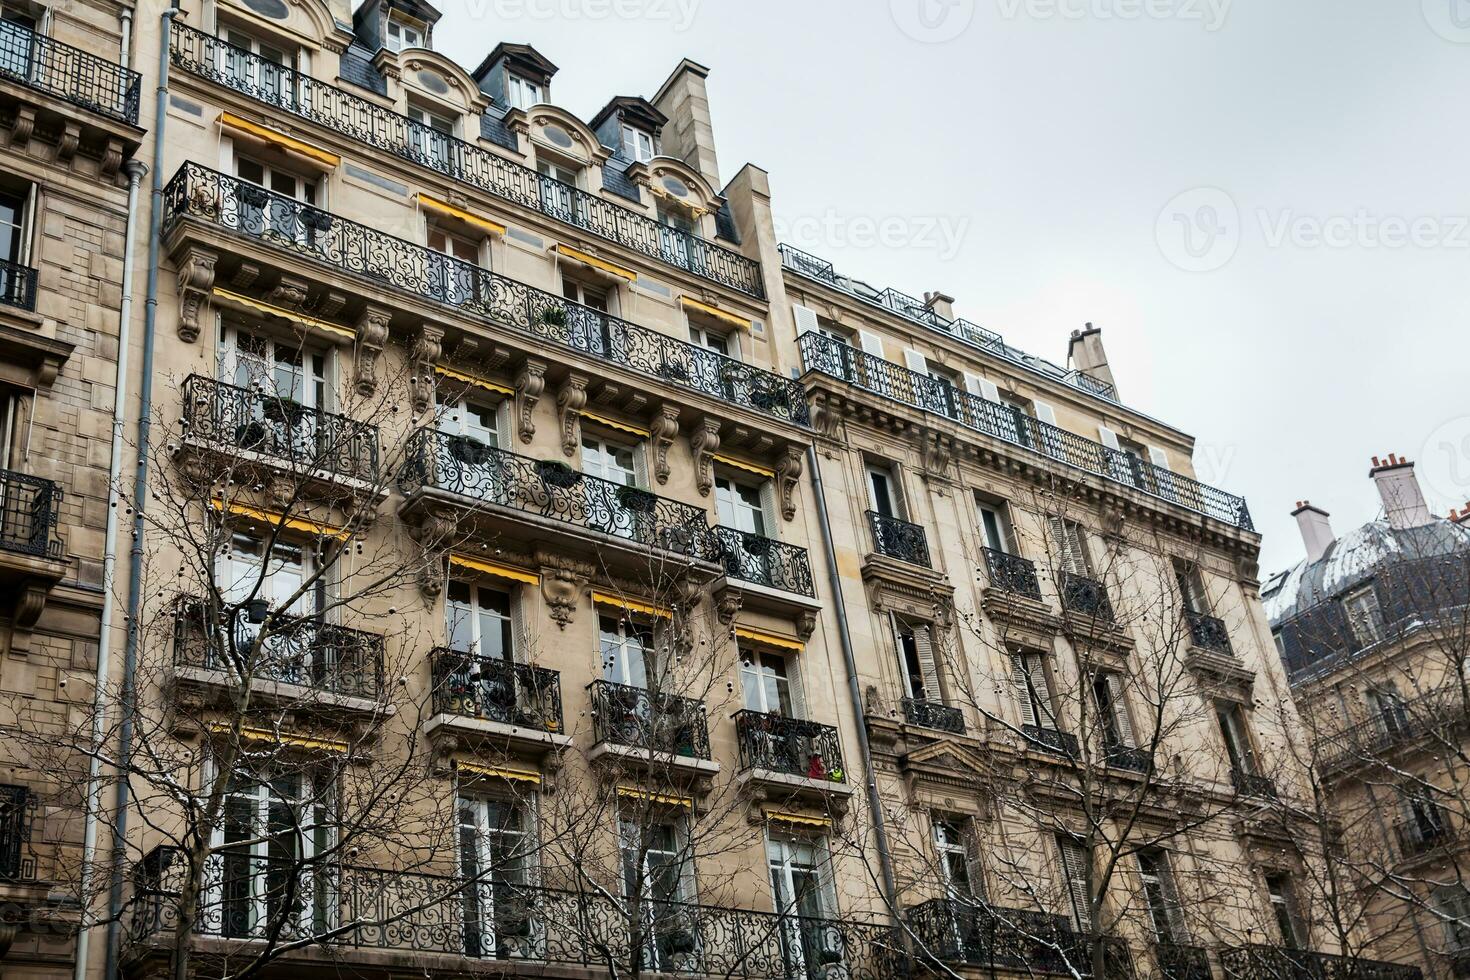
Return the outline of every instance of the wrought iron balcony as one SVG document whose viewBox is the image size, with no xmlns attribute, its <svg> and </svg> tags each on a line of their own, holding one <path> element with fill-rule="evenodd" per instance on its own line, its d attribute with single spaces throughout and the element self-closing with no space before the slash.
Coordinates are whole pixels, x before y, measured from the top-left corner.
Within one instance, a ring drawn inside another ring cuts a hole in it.
<svg viewBox="0 0 1470 980">
<path fill-rule="evenodd" d="M 379 476 L 379 447 L 377 426 L 301 404 L 264 388 L 243 388 L 200 375 L 190 375 L 183 384 L 184 436 L 210 449 L 231 453 L 242 450 L 284 465 L 302 474 L 325 473 L 337 477 L 373 483 Z"/>
<path fill-rule="evenodd" d="M 35 312 L 37 281 L 38 274 L 36 269 L 8 261 L 0 261 L 0 304 L 31 312 Z M 0 29 L 9 22 L 0 21 Z"/>
<path fill-rule="evenodd" d="M 1111 623 L 1114 619 L 1114 612 L 1105 586 L 1097 580 L 1070 572 L 1063 571 L 1061 575 L 1061 596 L 1064 609 L 1082 616 L 1096 620 Z"/>
<path fill-rule="evenodd" d="M 707 523 L 707 512 L 702 508 L 666 498 L 642 489 L 583 474 L 558 461 L 537 460 L 484 444 L 468 437 L 444 433 L 434 429 L 418 429 L 410 436 L 397 484 L 406 496 L 428 487 L 473 500 L 608 534 L 639 546 L 659 549 L 706 561 L 718 562 L 721 558 Z"/>
<path fill-rule="evenodd" d="M 1232 980 L 1422 980 L 1421 970 L 1415 966 L 1294 949 L 1256 944 L 1226 948 L 1219 953 L 1224 975 Z"/>
<path fill-rule="evenodd" d="M 1150 749 L 1114 743 L 1104 745 L 1104 758 L 1109 767 L 1147 774 L 1153 769 L 1153 755 Z"/>
<path fill-rule="evenodd" d="M 270 613 L 262 601 L 257 608 L 214 606 L 194 596 L 180 599 L 175 619 L 174 666 L 226 672 L 232 679 L 248 674 L 252 680 L 274 682 L 356 697 L 375 698 L 382 694 L 385 642 L 382 635 L 326 623 L 317 618 Z M 258 651 L 253 648 L 264 629 L 266 635 Z"/>
<path fill-rule="evenodd" d="M 807 331 L 799 339 L 805 370 L 822 373 L 891 400 L 946 418 L 959 425 L 1016 446 L 1247 531 L 1254 530 L 1245 500 L 1148 462 L 1132 454 L 1107 447 L 1031 417 L 1009 404 L 989 401 L 924 374 L 920 374 L 817 333 Z"/>
<path fill-rule="evenodd" d="M 195 934 L 208 937 L 252 938 L 279 924 L 282 944 L 305 940 L 343 952 L 365 950 L 447 954 L 471 959 L 576 965 L 610 970 L 615 975 L 682 974 L 740 980 L 817 980 L 837 976 L 859 980 L 888 980 L 903 975 L 906 961 L 900 933 L 887 922 L 812 917 L 694 904 L 620 899 L 598 890 L 530 886 L 500 868 L 480 874 L 438 874 L 332 863 L 291 862 L 241 855 L 214 854 L 205 862 Z M 134 866 L 126 936 L 130 944 L 166 943 L 178 928 L 185 859 L 175 848 L 157 848 Z"/>
<path fill-rule="evenodd" d="M 927 568 L 932 567 L 925 532 L 921 526 L 895 517 L 882 515 L 874 511 L 867 512 L 876 551 L 880 554 Z"/>
<path fill-rule="evenodd" d="M 1022 726 L 1022 732 L 1032 747 L 1071 759 L 1077 759 L 1079 755 L 1079 744 L 1076 736 L 1052 728 L 1028 724 Z"/>
<path fill-rule="evenodd" d="M 846 783 L 839 733 L 834 727 L 807 720 L 746 709 L 735 714 L 741 769 L 761 769 L 810 779 L 840 783 Z"/>
<path fill-rule="evenodd" d="M 705 704 L 699 700 L 608 681 L 595 681 L 588 687 L 591 697 L 596 742 L 669 753 L 674 755 L 705 760 L 711 759 Z"/>
<path fill-rule="evenodd" d="M 712 530 L 722 563 L 731 578 L 810 597 L 815 595 L 812 573 L 806 549 L 752 533 L 717 525 Z"/>
<path fill-rule="evenodd" d="M 929 700 L 910 698 L 903 698 L 902 703 L 903 713 L 906 722 L 917 726 L 963 735 L 966 729 L 963 713 L 960 708 Z"/>
<path fill-rule="evenodd" d="M 1407 860 L 1429 853 L 1454 842 L 1457 838 L 1455 827 L 1449 822 L 1447 814 L 1436 807 L 1433 817 L 1400 821 L 1393 826 L 1402 856 Z M 1420 803 L 1419 806 L 1433 805 Z"/>
<path fill-rule="evenodd" d="M 431 651 L 434 712 L 533 728 L 555 733 L 564 730 L 559 672 L 553 670 L 455 650 L 439 646 Z"/>
<path fill-rule="evenodd" d="M 8 20 L 0 21 L 0 79 L 9 80 L 104 116 L 133 125 L 137 125 L 140 93 L 140 75 L 90 53 L 52 39 Z"/>
<path fill-rule="evenodd" d="M 1034 563 L 1025 558 L 985 547 L 984 552 L 988 578 L 992 588 L 1040 601 L 1042 597 Z"/>
<path fill-rule="evenodd" d="M 1065 916 L 993 905 L 977 899 L 934 899 L 905 910 L 905 919 L 920 950 L 937 961 L 991 970 L 998 969 L 1076 976 L 1093 975 L 1092 943 L 1076 933 Z M 1132 959 L 1125 943 L 1115 938 L 1105 939 L 1104 970 L 1107 980 L 1133 980 Z"/>
<path fill-rule="evenodd" d="M 1377 758 L 1401 744 L 1406 744 L 1428 736 L 1445 739 L 1452 738 L 1456 726 L 1465 725 L 1467 716 L 1458 686 L 1452 684 L 1404 701 L 1387 709 L 1374 711 L 1370 717 L 1320 738 L 1317 743 L 1319 766 L 1326 769 Z"/>
<path fill-rule="evenodd" d="M 61 556 L 61 542 L 51 536 L 56 525 L 63 496 L 61 488 L 51 481 L 10 470 L 0 470 L 0 542 L 0 549 L 31 556 L 56 558 Z"/>
<path fill-rule="evenodd" d="M 1277 791 L 1273 781 L 1269 776 L 1247 772 L 1239 768 L 1233 767 L 1231 771 L 1231 782 L 1236 792 L 1241 796 L 1271 799 L 1277 798 Z"/>
<path fill-rule="evenodd" d="M 1161 980 L 1214 980 L 1208 953 L 1204 947 L 1173 943 L 1157 943 L 1153 948 L 1159 974 Z"/>
<path fill-rule="evenodd" d="M 352 93 L 276 64 L 206 33 L 175 22 L 172 29 L 170 53 L 174 66 L 380 151 L 414 163 L 647 256 L 763 300 L 764 288 L 759 262 L 685 231 L 662 224 L 646 215 L 551 178 L 475 144 L 441 132 Z"/>
<path fill-rule="evenodd" d="M 810 419 L 803 387 L 794 380 L 574 302 L 456 258 L 450 257 L 191 162 L 178 170 L 164 191 L 164 221 L 169 230 L 185 218 L 203 222 L 235 235 L 255 239 L 370 282 L 453 308 L 460 315 L 524 333 L 540 344 L 555 345 L 775 419 L 805 426 Z"/>
<path fill-rule="evenodd" d="M 1184 614 L 1189 630 L 1190 641 L 1195 647 L 1227 654 L 1232 652 L 1229 634 L 1222 619 L 1185 608 Z"/>
<path fill-rule="evenodd" d="M 35 859 L 26 853 L 30 842 L 35 806 L 35 797 L 26 786 L 3 784 L 0 788 L 0 882 L 35 879 L 36 873 Z"/>
</svg>

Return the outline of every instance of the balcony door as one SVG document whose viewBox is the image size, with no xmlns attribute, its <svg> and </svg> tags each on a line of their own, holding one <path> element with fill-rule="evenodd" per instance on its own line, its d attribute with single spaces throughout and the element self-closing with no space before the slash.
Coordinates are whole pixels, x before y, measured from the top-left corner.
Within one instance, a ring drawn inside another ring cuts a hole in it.
<svg viewBox="0 0 1470 980">
<path fill-rule="evenodd" d="M 698 236 L 694 218 L 683 206 L 658 201 L 656 214 L 659 227 L 659 238 L 661 257 L 667 262 L 681 268 L 690 268 L 690 255 L 692 243 Z"/>
<path fill-rule="evenodd" d="M 294 57 L 282 47 L 260 39 L 236 28 L 228 28 L 222 32 L 227 44 L 215 46 L 215 69 L 224 85 L 273 105 L 292 110 L 296 109 Z"/>
<path fill-rule="evenodd" d="M 728 573 L 744 580 L 772 584 L 772 560 L 767 532 L 768 523 L 764 487 L 733 479 L 729 475 L 715 474 L 715 493 L 718 525 L 738 533 L 719 535 L 726 553 L 725 558 Z"/>
<path fill-rule="evenodd" d="M 235 633 L 236 657 L 248 658 L 269 613 L 276 612 L 303 620 L 315 616 L 325 603 L 325 576 L 316 575 L 317 558 L 313 548 L 277 537 L 269 546 L 263 538 L 236 532 L 217 572 L 219 589 L 226 608 L 238 608 Z M 316 627 L 279 622 L 263 640 L 253 663 L 253 677 L 303 685 L 317 683 L 335 667 L 333 645 L 316 643 Z M 226 662 L 207 665 L 223 668 Z"/>
<path fill-rule="evenodd" d="M 531 887 L 534 877 L 534 843 L 528 806 L 520 802 L 493 798 L 461 797 L 459 801 L 459 838 L 461 874 L 465 882 L 463 897 L 465 955 L 476 957 L 534 957 L 542 930 L 533 913 L 536 905 Z"/>
<path fill-rule="evenodd" d="M 866 471 L 871 508 L 883 519 L 896 519 L 903 520 L 905 516 L 901 491 L 894 470 L 890 467 L 880 464 L 867 464 Z"/>
<path fill-rule="evenodd" d="M 444 173 L 452 172 L 454 145 L 454 120 L 425 108 L 409 104 L 407 115 L 411 122 L 409 126 L 409 147 L 411 156 L 417 161 L 431 168 Z"/>
<path fill-rule="evenodd" d="M 841 932 L 831 921 L 835 911 L 835 900 L 828 877 L 825 842 L 818 840 L 773 832 L 767 842 L 768 865 L 775 909 L 780 919 L 780 933 L 785 976 L 791 978 L 820 977 L 828 967 L 841 962 L 844 957 Z"/>
<path fill-rule="evenodd" d="M 0 188 L 0 305 L 23 307 L 33 305 L 34 301 L 26 270 L 29 260 L 29 236 L 27 228 L 33 198 L 28 184 L 22 194 L 18 189 Z"/>
<path fill-rule="evenodd" d="M 620 845 L 623 874 L 623 892 L 630 916 L 636 916 L 644 936 L 642 953 L 644 969 L 665 972 L 693 972 L 685 969 L 697 961 L 699 946 L 698 920 L 694 907 L 695 898 L 692 862 L 688 857 L 687 836 L 681 819 L 662 819 L 656 813 L 643 813 L 637 818 L 620 820 Z"/>
<path fill-rule="evenodd" d="M 434 267 L 430 273 L 436 297 L 451 305 L 462 306 L 473 302 L 485 292 L 481 287 L 480 244 L 450 233 L 440 228 L 429 228 L 426 241 L 429 251 L 435 253 Z"/>
<path fill-rule="evenodd" d="M 580 172 L 575 168 L 552 159 L 537 159 L 536 170 L 540 176 L 539 185 L 542 210 L 549 215 L 572 224 L 585 225 L 585 205 L 578 190 Z"/>
<path fill-rule="evenodd" d="M 630 539 L 640 538 L 639 529 L 652 494 L 623 489 L 637 487 L 637 454 L 634 448 L 597 435 L 584 434 L 582 441 L 582 467 L 584 475 L 599 478 L 603 484 L 584 484 L 589 525 L 607 533 Z"/>
<path fill-rule="evenodd" d="M 552 332 L 553 337 L 577 350 L 600 355 L 612 353 L 618 356 L 609 315 L 613 308 L 612 299 L 615 293 L 604 287 L 564 274 L 562 278 L 562 296 L 571 302 L 566 307 L 566 322 L 563 327 L 544 320 L 536 329 Z"/>
<path fill-rule="evenodd" d="M 1015 548 L 1012 531 L 1004 505 L 981 501 L 978 505 L 978 511 L 985 547 L 993 551 L 1005 554 L 1015 554 Z"/>
<path fill-rule="evenodd" d="M 11 77 L 27 80 L 34 80 L 43 66 L 37 58 L 36 40 L 44 31 L 40 20 L 29 11 L 7 3 L 0 6 L 0 72 Z"/>
<path fill-rule="evenodd" d="M 315 469 L 320 456 L 330 456 L 334 449 L 320 423 L 320 410 L 324 409 L 329 390 L 327 355 L 303 349 L 298 342 L 277 340 L 234 324 L 225 324 L 219 356 L 221 378 L 234 385 L 236 391 L 221 393 L 214 406 L 216 421 L 225 431 L 216 434 L 233 438 L 238 448 L 265 452 L 296 462 L 304 469 Z"/>
<path fill-rule="evenodd" d="M 274 239 L 302 251 L 315 251 L 321 234 L 327 230 L 329 219 L 325 212 L 315 210 L 318 200 L 316 181 L 285 169 L 247 156 L 235 156 L 235 175 L 240 179 L 233 188 L 234 201 L 225 200 L 222 223 L 250 235 Z"/>
</svg>

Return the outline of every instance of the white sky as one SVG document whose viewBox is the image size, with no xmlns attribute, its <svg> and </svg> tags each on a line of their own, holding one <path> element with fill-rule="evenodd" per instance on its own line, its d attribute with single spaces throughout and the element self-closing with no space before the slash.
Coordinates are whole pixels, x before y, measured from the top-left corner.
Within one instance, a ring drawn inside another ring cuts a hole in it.
<svg viewBox="0 0 1470 980">
<path fill-rule="evenodd" d="M 1101 326 L 1123 400 L 1199 437 L 1196 464 L 1204 480 L 1247 497 L 1264 539 L 1263 573 L 1296 561 L 1302 546 L 1288 511 L 1303 497 L 1332 512 L 1339 534 L 1376 515 L 1379 503 L 1367 474 L 1370 455 L 1397 452 L 1415 458 L 1433 510 L 1441 514 L 1470 498 L 1470 131 L 1464 126 L 1464 93 L 1470 90 L 1470 0 L 595 0 L 442 0 L 435 46 L 472 69 L 498 40 L 529 42 L 559 66 L 552 100 L 587 119 L 614 94 L 651 95 L 682 56 L 706 64 L 723 180 L 748 160 L 770 172 L 775 212 L 792 242 L 833 261 L 842 272 L 916 295 L 935 288 L 955 295 L 957 312 L 1030 351 L 1062 362 L 1068 332 L 1088 320 Z M 870 240 L 883 222 L 887 245 Z"/>
</svg>

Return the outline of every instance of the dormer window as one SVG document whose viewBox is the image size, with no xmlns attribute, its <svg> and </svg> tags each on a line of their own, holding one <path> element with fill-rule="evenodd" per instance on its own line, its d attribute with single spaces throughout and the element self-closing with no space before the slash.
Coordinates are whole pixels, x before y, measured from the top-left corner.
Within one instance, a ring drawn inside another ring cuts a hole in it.
<svg viewBox="0 0 1470 980">
<path fill-rule="evenodd" d="M 626 124 L 621 126 L 622 138 L 622 157 L 634 162 L 647 162 L 655 156 L 654 138 L 647 132 Z"/>
<path fill-rule="evenodd" d="M 541 86 L 534 82 L 513 74 L 507 73 L 506 78 L 506 98 L 511 107 L 524 110 L 543 101 Z"/>
<path fill-rule="evenodd" d="M 386 46 L 391 52 L 397 53 L 410 48 L 424 47 L 424 33 L 420 27 L 406 23 L 396 18 L 390 18 L 387 23 Z"/>
</svg>

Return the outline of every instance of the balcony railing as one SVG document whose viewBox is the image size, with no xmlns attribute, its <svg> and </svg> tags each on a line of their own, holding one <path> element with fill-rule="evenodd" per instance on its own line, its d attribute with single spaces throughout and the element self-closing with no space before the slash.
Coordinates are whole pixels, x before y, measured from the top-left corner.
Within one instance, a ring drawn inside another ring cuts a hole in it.
<svg viewBox="0 0 1470 980">
<path fill-rule="evenodd" d="M 712 530 L 720 555 L 720 560 L 731 578 L 810 597 L 815 595 L 812 573 L 806 549 L 752 533 L 717 525 Z"/>
<path fill-rule="evenodd" d="M 966 727 L 963 713 L 960 708 L 925 699 L 905 698 L 901 701 L 905 722 L 917 726 L 961 735 L 965 733 Z"/>
<path fill-rule="evenodd" d="M 1089 976 L 1093 975 L 1092 943 L 1076 933 L 1066 917 L 1033 910 L 994 906 L 980 900 L 934 899 L 905 910 L 905 918 L 921 955 L 943 963 L 961 964 L 986 970 L 1000 969 L 1051 974 Z M 1131 980 L 1134 974 L 1127 945 L 1117 938 L 1105 939 L 1104 968 L 1107 980 Z"/>
<path fill-rule="evenodd" d="M 589 685 L 596 742 L 668 753 L 678 756 L 707 760 L 711 757 L 705 704 L 699 700 L 608 681 L 597 681 Z"/>
<path fill-rule="evenodd" d="M 1103 747 L 1106 764 L 1110 767 L 1145 774 L 1153 770 L 1153 752 L 1147 748 L 1118 744 L 1108 744 Z"/>
<path fill-rule="evenodd" d="M 1028 724 L 1022 726 L 1022 732 L 1031 745 L 1042 750 L 1071 759 L 1077 759 L 1079 755 L 1079 744 L 1075 735 L 1046 727 Z"/>
<path fill-rule="evenodd" d="M 1330 768 L 1354 762 L 1375 759 L 1399 744 L 1411 742 L 1430 735 L 1449 739 L 1456 726 L 1465 724 L 1466 716 L 1461 694 L 1457 686 L 1452 684 L 1373 712 L 1370 717 L 1319 739 L 1317 743 L 1317 757 L 1322 768 Z"/>
<path fill-rule="evenodd" d="M 1402 856 L 1407 860 L 1426 854 L 1454 842 L 1458 836 L 1454 827 L 1449 823 L 1445 813 L 1436 809 L 1433 819 L 1400 821 L 1393 826 Z M 1419 804 L 1425 807 L 1432 804 Z"/>
<path fill-rule="evenodd" d="M 249 182 L 188 162 L 173 177 L 164 191 L 165 224 L 170 228 L 186 218 L 214 225 L 229 233 L 258 240 L 369 281 L 451 307 L 460 315 L 524 333 L 540 342 L 571 350 L 770 417 L 804 426 L 810 421 L 804 390 L 796 381 L 568 300 L 475 265 L 312 207 Z"/>
<path fill-rule="evenodd" d="M 1226 980 L 1423 980 L 1419 967 L 1401 964 L 1328 954 L 1306 950 L 1257 945 L 1226 948 L 1220 952 L 1220 960 Z"/>
<path fill-rule="evenodd" d="M 484 444 L 468 437 L 444 433 L 434 429 L 418 429 L 410 436 L 398 482 L 405 495 L 430 488 L 624 539 L 632 545 L 658 549 L 712 562 L 721 560 L 703 508 L 658 496 L 653 492 L 580 473 L 559 461 L 537 460 Z"/>
<path fill-rule="evenodd" d="M 252 680 L 274 682 L 356 697 L 375 698 L 382 693 L 385 643 L 382 635 L 330 624 L 315 618 L 273 614 L 259 651 L 252 650 L 266 623 L 252 621 L 251 610 L 222 606 L 210 612 L 209 604 L 195 597 L 184 597 L 179 603 L 175 619 L 174 666 L 227 672 L 233 679 L 248 672 Z M 257 614 L 263 618 L 269 613 L 262 601 Z M 233 615 L 233 638 L 227 633 L 231 628 L 225 613 Z"/>
<path fill-rule="evenodd" d="M 171 62 L 179 68 L 386 153 L 392 154 L 660 261 L 758 298 L 765 298 L 759 262 L 684 231 L 663 224 L 643 214 L 548 177 L 479 146 L 441 132 L 352 93 L 264 59 L 203 32 L 175 22 L 171 39 Z"/>
<path fill-rule="evenodd" d="M 673 973 L 743 980 L 821 980 L 835 976 L 860 980 L 891 980 L 905 971 L 901 937 L 891 924 L 854 918 L 833 919 L 673 902 L 625 900 L 598 890 L 574 890 L 526 885 L 523 876 L 498 869 L 477 875 L 434 874 L 377 867 L 279 860 L 218 853 L 206 858 L 195 935 L 254 939 L 279 924 L 279 943 L 305 941 L 335 949 L 447 954 L 471 959 L 578 965 L 611 970 L 615 976 Z M 169 942 L 179 925 L 179 898 L 185 874 L 183 855 L 171 848 L 157 848 L 135 865 L 127 935 L 129 943 Z"/>
<path fill-rule="evenodd" d="M 29 312 L 34 312 L 36 307 L 37 269 L 6 261 L 0 261 L 0 304 L 20 309 Z M 8 22 L 0 21 L 0 30 Z"/>
<path fill-rule="evenodd" d="M 33 879 L 36 874 L 35 860 L 26 853 L 30 840 L 35 804 L 35 798 L 26 786 L 3 784 L 0 788 L 0 881 Z"/>
<path fill-rule="evenodd" d="M 841 783 L 846 781 L 839 736 L 836 728 L 812 721 L 743 709 L 735 714 L 741 768 L 765 770 L 817 780 Z"/>
<path fill-rule="evenodd" d="M 1113 622 L 1114 613 L 1105 585 L 1094 579 L 1063 570 L 1061 577 L 1061 595 L 1063 607 L 1069 611 L 1085 617 L 1105 622 Z"/>
<path fill-rule="evenodd" d="M 992 588 L 1041 601 L 1041 591 L 1034 563 L 1027 559 L 986 547 L 984 551 L 988 578 Z"/>
<path fill-rule="evenodd" d="M 1018 408 L 957 389 L 946 382 L 910 370 L 817 333 L 807 331 L 799 339 L 805 368 L 847 382 L 884 398 L 947 418 L 961 426 L 1021 447 L 1029 451 L 1248 531 L 1254 530 L 1245 500 L 1158 466 L 1122 450 L 1114 450 L 1022 413 Z"/>
<path fill-rule="evenodd" d="M 54 40 L 8 20 L 0 21 L 0 77 L 48 94 L 101 115 L 134 125 L 138 119 L 140 87 L 140 75 L 90 53 Z"/>
<path fill-rule="evenodd" d="M 876 553 L 928 568 L 932 567 L 925 532 L 921 526 L 895 517 L 883 515 L 872 510 L 867 513 Z"/>
<path fill-rule="evenodd" d="M 550 669 L 439 647 L 431 651 L 434 712 L 525 727 L 535 730 L 556 733 L 564 730 L 559 672 Z"/>
<path fill-rule="evenodd" d="M 1194 647 L 1226 654 L 1233 652 L 1229 635 L 1223 620 L 1208 614 L 1185 609 L 1184 614 L 1188 626 L 1190 641 Z"/>
<path fill-rule="evenodd" d="M 372 482 L 379 476 L 379 447 L 377 426 L 295 402 L 267 388 L 243 388 L 200 375 L 190 375 L 183 384 L 184 429 L 186 437 L 223 452 L 248 451 L 304 473 L 324 472 L 336 477 Z"/>
<path fill-rule="evenodd" d="M 1174 943 L 1158 943 L 1153 948 L 1160 980 L 1214 980 L 1208 953 L 1205 947 Z"/>
<path fill-rule="evenodd" d="M 1113 385 L 1076 370 L 1068 371 L 1006 344 L 1001 335 L 960 318 L 947 320 L 919 300 L 891 288 L 877 290 L 864 283 L 838 274 L 831 263 L 783 243 L 778 246 L 785 267 L 930 328 L 985 352 L 1007 359 L 1027 369 L 1114 403 L 1118 401 Z"/>
<path fill-rule="evenodd" d="M 1269 776 L 1248 772 L 1238 768 L 1231 768 L 1231 779 L 1232 785 L 1238 794 L 1245 797 L 1257 797 L 1267 799 L 1276 799 L 1277 791 L 1273 780 Z"/>
<path fill-rule="evenodd" d="M 56 526 L 63 495 L 61 488 L 51 481 L 10 470 L 0 470 L 0 520 L 0 548 L 12 552 L 42 557 L 61 557 L 61 542 L 51 536 Z"/>
</svg>

